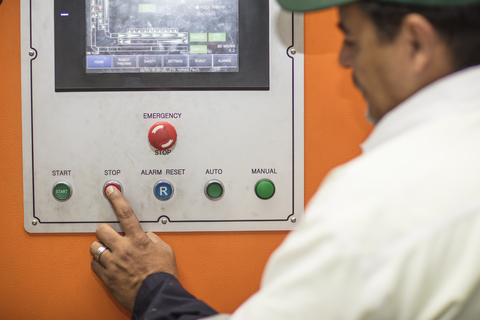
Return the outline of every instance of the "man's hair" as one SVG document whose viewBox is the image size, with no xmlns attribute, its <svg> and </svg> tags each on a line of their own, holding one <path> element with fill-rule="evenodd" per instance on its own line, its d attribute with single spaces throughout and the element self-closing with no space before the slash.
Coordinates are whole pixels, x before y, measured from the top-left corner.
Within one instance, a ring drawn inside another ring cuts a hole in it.
<svg viewBox="0 0 480 320">
<path fill-rule="evenodd" d="M 374 0 L 360 0 L 359 4 L 364 13 L 374 24 L 377 28 L 381 40 L 389 42 L 394 40 L 398 34 L 403 20 L 408 14 L 415 13 L 422 15 L 429 21 L 439 34 L 445 41 L 452 55 L 454 67 L 458 70 L 480 64 L 480 5 L 471 5 L 459 7 L 432 7 L 409 5 L 405 5 L 393 3 L 378 2 Z"/>
</svg>

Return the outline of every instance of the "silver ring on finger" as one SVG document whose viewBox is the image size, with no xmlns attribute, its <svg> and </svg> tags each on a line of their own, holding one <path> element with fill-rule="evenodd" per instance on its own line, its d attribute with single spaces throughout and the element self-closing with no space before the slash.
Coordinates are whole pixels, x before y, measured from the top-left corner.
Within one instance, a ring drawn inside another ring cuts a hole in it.
<svg viewBox="0 0 480 320">
<path fill-rule="evenodd" d="M 103 253 L 109 248 L 103 245 L 102 246 L 98 248 L 94 256 L 95 260 L 99 262 L 100 262 L 100 258 Z"/>
</svg>

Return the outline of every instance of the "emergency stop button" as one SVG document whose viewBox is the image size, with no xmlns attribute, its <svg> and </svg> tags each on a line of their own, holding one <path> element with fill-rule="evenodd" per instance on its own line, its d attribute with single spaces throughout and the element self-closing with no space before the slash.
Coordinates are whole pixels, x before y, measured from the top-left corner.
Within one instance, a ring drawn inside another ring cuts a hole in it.
<svg viewBox="0 0 480 320">
<path fill-rule="evenodd" d="M 169 149 L 175 145 L 177 137 L 176 129 L 169 123 L 165 122 L 158 122 L 151 127 L 149 131 L 148 138 L 151 145 L 156 149 L 161 150 L 165 150 Z"/>
</svg>

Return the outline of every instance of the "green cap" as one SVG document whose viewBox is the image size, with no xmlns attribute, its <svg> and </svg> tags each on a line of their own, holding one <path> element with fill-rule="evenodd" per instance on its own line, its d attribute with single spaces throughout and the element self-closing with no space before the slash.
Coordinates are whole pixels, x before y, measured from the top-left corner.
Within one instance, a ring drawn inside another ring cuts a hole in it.
<svg viewBox="0 0 480 320">
<path fill-rule="evenodd" d="M 278 0 L 281 6 L 288 10 L 293 11 L 310 11 L 323 9 L 331 7 L 343 5 L 354 2 L 359 0 Z M 431 6 L 463 6 L 467 5 L 480 4 L 480 0 L 377 0 L 377 2 L 392 3 L 403 4 L 408 5 Z"/>
</svg>

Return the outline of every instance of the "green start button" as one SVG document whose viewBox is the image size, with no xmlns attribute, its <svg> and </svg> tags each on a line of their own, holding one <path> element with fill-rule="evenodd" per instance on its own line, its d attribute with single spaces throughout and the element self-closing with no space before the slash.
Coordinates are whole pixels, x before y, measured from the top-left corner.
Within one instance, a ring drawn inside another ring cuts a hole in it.
<svg viewBox="0 0 480 320">
<path fill-rule="evenodd" d="M 273 182 L 267 179 L 263 179 L 263 180 L 258 181 L 255 187 L 255 192 L 257 196 L 261 199 L 266 200 L 272 198 L 275 193 L 275 186 Z"/>
<path fill-rule="evenodd" d="M 60 201 L 66 201 L 70 199 L 72 195 L 72 189 L 71 185 L 67 182 L 61 181 L 62 182 L 57 182 L 54 186 L 52 191 L 53 193 L 54 198 Z"/>
</svg>

